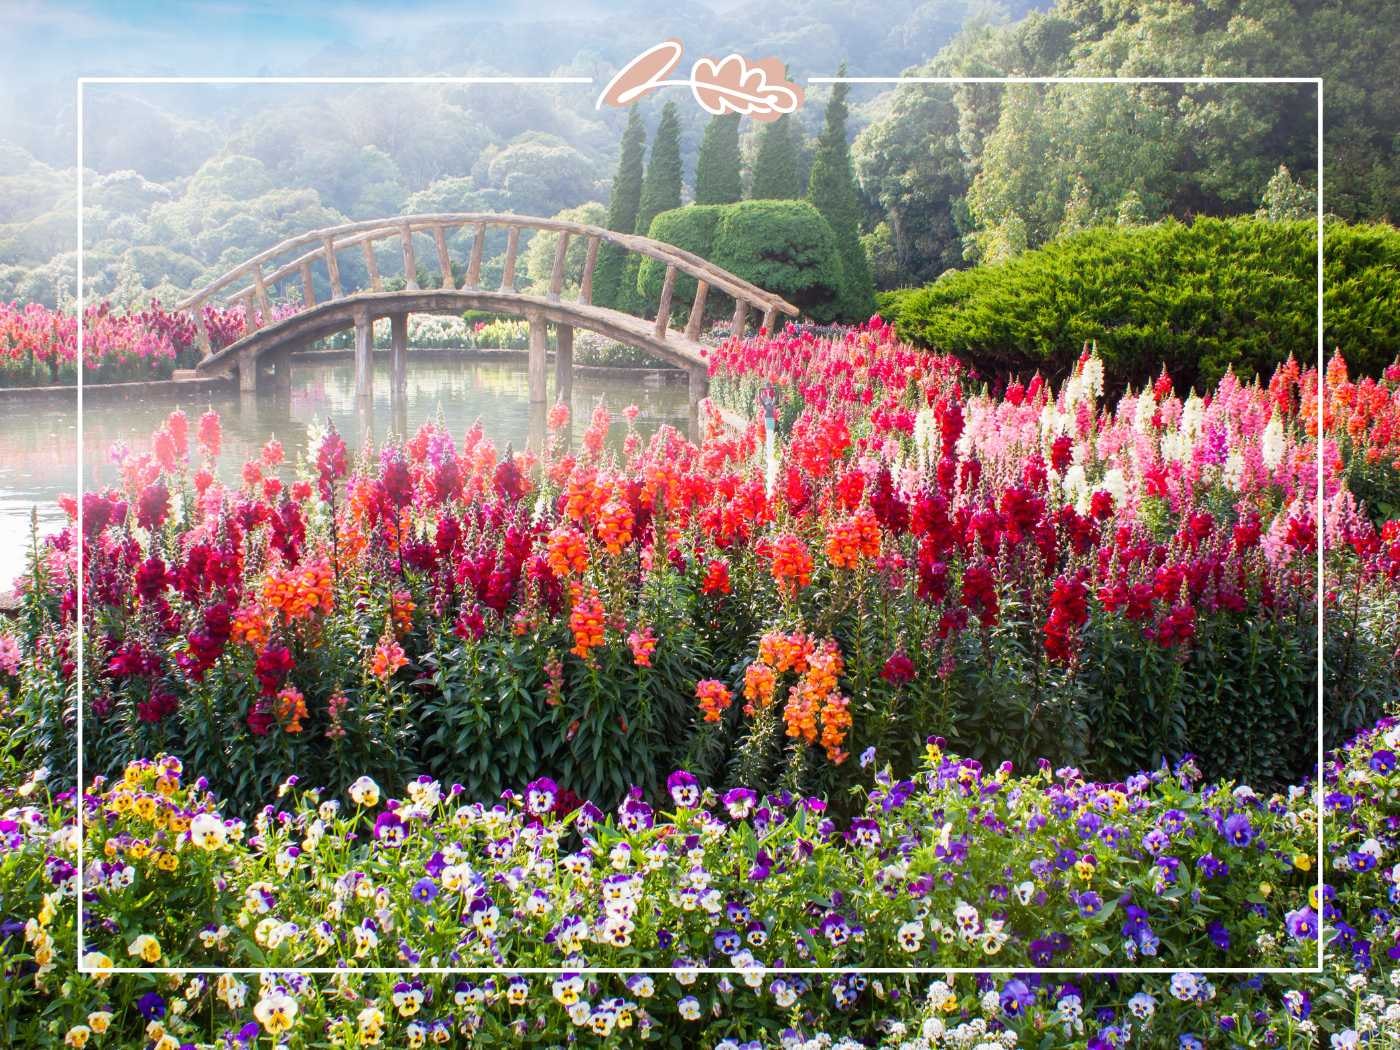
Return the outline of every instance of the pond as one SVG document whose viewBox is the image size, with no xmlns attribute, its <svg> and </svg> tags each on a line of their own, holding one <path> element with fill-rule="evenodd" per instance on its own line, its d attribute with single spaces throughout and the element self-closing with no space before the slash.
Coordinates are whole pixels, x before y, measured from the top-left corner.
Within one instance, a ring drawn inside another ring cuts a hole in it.
<svg viewBox="0 0 1400 1050">
<path fill-rule="evenodd" d="M 84 412 L 85 487 L 114 483 L 115 471 L 107 454 L 114 443 L 124 441 L 136 448 L 148 449 L 150 433 L 178 406 L 190 416 L 192 437 L 197 416 L 211 406 L 220 412 L 224 426 L 220 476 L 235 483 L 242 463 L 272 435 L 283 443 L 290 463 L 304 451 L 311 427 L 332 419 L 352 450 L 359 448 L 362 436 L 356 402 L 353 363 L 345 361 L 294 364 L 289 389 L 266 388 L 245 400 L 235 391 L 190 399 L 164 393 L 139 400 L 89 400 Z M 62 524 L 56 497 L 76 490 L 77 430 L 75 402 L 64 399 L 0 404 L 0 595 L 26 567 L 33 515 L 36 511 L 41 534 Z M 498 448 L 524 448 L 530 421 L 525 357 L 491 360 L 426 357 L 417 361 L 410 355 L 400 423 L 410 434 L 427 420 L 440 418 L 459 441 L 478 418 Z M 602 399 L 617 417 L 624 407 L 635 404 L 640 410 L 635 427 L 646 436 L 665 423 L 685 431 L 687 423 L 687 386 L 649 370 L 630 374 L 575 369 L 573 400 L 575 435 L 582 434 L 594 406 Z M 371 436 L 381 441 L 395 429 L 388 364 L 377 362 Z"/>
</svg>

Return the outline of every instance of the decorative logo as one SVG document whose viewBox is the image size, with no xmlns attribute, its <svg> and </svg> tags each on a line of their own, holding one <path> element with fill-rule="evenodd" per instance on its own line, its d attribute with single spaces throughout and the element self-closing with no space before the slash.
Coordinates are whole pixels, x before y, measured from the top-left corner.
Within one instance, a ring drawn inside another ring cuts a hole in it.
<svg viewBox="0 0 1400 1050">
<path fill-rule="evenodd" d="M 684 47 L 679 39 L 668 39 L 644 51 L 621 69 L 609 82 L 597 100 L 596 109 L 608 105 L 624 107 L 662 87 L 688 87 L 702 109 L 714 115 L 735 114 L 750 116 L 761 122 L 768 122 L 795 111 L 803 103 L 803 88 L 786 79 L 784 64 L 777 58 L 769 57 L 750 62 L 741 55 L 732 53 L 720 60 L 701 58 L 693 62 L 689 79 L 665 79 L 681 62 Z"/>
</svg>

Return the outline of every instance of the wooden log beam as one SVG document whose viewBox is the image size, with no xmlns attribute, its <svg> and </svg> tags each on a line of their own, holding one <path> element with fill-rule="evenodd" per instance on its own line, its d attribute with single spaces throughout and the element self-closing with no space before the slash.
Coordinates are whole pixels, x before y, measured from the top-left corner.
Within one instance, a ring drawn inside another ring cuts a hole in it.
<svg viewBox="0 0 1400 1050">
<path fill-rule="evenodd" d="M 196 344 L 201 352 L 201 360 L 207 358 L 212 355 L 212 348 L 205 318 L 205 305 L 200 301 L 194 305 L 191 310 L 196 331 Z"/>
<path fill-rule="evenodd" d="M 455 281 L 452 271 L 450 258 L 446 241 L 445 227 L 440 224 L 434 227 L 434 236 L 438 257 L 438 261 L 442 277 L 441 288 L 445 290 L 455 290 Z"/>
<path fill-rule="evenodd" d="M 748 305 L 744 300 L 736 300 L 735 309 L 731 325 L 731 335 L 739 338 L 743 337 L 747 317 Z"/>
<path fill-rule="evenodd" d="M 665 275 L 654 326 L 654 333 L 657 338 L 665 340 L 668 329 L 676 276 L 676 268 L 673 264 L 668 266 Z"/>
<path fill-rule="evenodd" d="M 369 240 L 363 240 L 361 246 L 371 284 L 371 290 L 375 292 L 383 291 L 382 280 L 373 243 Z"/>
<path fill-rule="evenodd" d="M 300 272 L 302 283 L 304 304 L 308 308 L 316 307 L 316 298 L 314 288 L 314 283 L 309 260 L 303 260 L 300 265 Z"/>
<path fill-rule="evenodd" d="M 600 241 L 599 237 L 595 235 L 589 237 L 587 247 L 584 267 L 581 279 L 578 302 L 585 304 L 591 304 L 592 296 L 592 283 L 597 260 Z"/>
<path fill-rule="evenodd" d="M 405 287 L 409 290 L 418 290 L 416 258 L 413 243 L 411 226 L 405 222 L 400 228 L 400 234 L 405 275 Z"/>
<path fill-rule="evenodd" d="M 323 242 L 323 246 L 329 278 L 332 300 L 342 298 L 344 295 L 338 263 L 333 237 L 327 236 Z"/>
<path fill-rule="evenodd" d="M 509 228 L 507 246 L 501 283 L 499 291 L 516 292 L 515 280 L 519 235 L 519 227 L 512 224 Z"/>
<path fill-rule="evenodd" d="M 686 337 L 691 340 L 697 340 L 703 323 L 703 317 L 709 286 L 706 281 L 701 280 L 697 282 L 696 292 L 685 330 Z"/>
<path fill-rule="evenodd" d="M 568 232 L 560 232 L 557 236 L 557 241 L 548 291 L 548 298 L 555 301 L 560 298 L 564 277 L 567 253 L 570 235 Z"/>
<path fill-rule="evenodd" d="M 256 332 L 262 327 L 258 317 L 258 311 L 254 293 L 250 292 L 242 298 L 245 315 L 245 333 Z"/>
<path fill-rule="evenodd" d="M 480 276 L 486 228 L 485 223 L 478 222 L 476 225 L 466 281 L 464 286 L 466 290 L 477 290 L 480 286 Z"/>
<path fill-rule="evenodd" d="M 262 312 L 263 324 L 270 324 L 273 320 L 273 311 L 262 273 L 261 266 L 256 266 L 253 271 L 253 280 L 254 296 L 258 306 Z"/>
</svg>

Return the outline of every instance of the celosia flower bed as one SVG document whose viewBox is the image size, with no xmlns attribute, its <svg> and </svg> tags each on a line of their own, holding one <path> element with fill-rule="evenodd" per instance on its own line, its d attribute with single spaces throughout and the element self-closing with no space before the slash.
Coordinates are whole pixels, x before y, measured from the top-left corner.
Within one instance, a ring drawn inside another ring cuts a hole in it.
<svg viewBox="0 0 1400 1050">
<path fill-rule="evenodd" d="M 195 343 L 195 323 L 188 313 L 168 311 L 155 302 L 143 310 L 120 311 L 105 301 L 86 307 L 84 326 L 85 383 L 168 378 L 174 368 L 194 366 L 200 355 Z M 0 303 L 0 387 L 74 383 L 77 377 L 77 315 L 69 310 L 55 310 L 38 303 Z M 228 308 L 205 307 L 205 325 L 215 350 L 239 339 L 244 329 L 243 306 Z M 280 317 L 291 309 L 279 307 L 275 312 Z"/>
<path fill-rule="evenodd" d="M 51 795 L 43 777 L 13 778 L 0 801 L 0 1015 L 15 1046 L 329 1046 L 690 1042 L 707 1046 L 1094 1047 L 1313 1046 L 1393 1050 L 1400 1021 L 1399 725 L 1385 721 L 1327 762 L 1325 783 L 1264 798 L 1242 787 L 1202 787 L 1181 769 L 1095 786 L 1064 770 L 1017 777 L 936 753 L 910 783 L 877 774 L 860 816 L 836 823 L 808 800 L 706 793 L 685 776 L 673 777 L 667 814 L 630 799 L 611 814 L 565 803 L 556 786 L 540 781 L 491 805 L 464 803 L 451 788 L 424 777 L 397 803 L 364 779 L 339 798 L 292 785 L 250 824 L 219 818 L 209 797 L 172 758 L 134 763 L 119 780 L 86 792 L 88 966 L 270 965 L 287 971 L 206 975 L 75 974 L 75 795 Z M 1000 973 L 939 978 L 939 966 L 1124 964 L 1152 961 L 1188 967 L 1169 974 Z M 553 973 L 298 974 L 344 955 L 346 965 L 560 967 Z M 1328 953 L 1322 974 L 1202 974 L 1223 960 L 1257 966 L 1311 966 L 1320 930 Z M 1319 788 L 1325 813 L 1326 889 L 1319 897 L 1307 869 Z M 926 975 L 800 974 L 794 966 L 857 964 L 924 967 Z M 610 977 L 573 971 L 584 963 L 654 970 Z"/>
</svg>

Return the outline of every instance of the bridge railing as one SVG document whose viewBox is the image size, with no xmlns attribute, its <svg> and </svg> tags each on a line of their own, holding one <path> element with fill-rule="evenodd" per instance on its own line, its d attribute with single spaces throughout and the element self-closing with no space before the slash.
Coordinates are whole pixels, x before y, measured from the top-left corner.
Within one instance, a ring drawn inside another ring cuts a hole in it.
<svg viewBox="0 0 1400 1050">
<path fill-rule="evenodd" d="M 318 306 L 312 266 L 319 263 L 325 270 L 332 302 L 367 290 L 346 291 L 342 282 L 338 252 L 360 247 L 372 292 L 384 291 L 375 244 L 388 238 L 399 241 L 406 290 L 420 290 L 415 236 L 426 235 L 434 242 L 440 290 L 482 291 L 483 252 L 488 231 L 505 229 L 507 236 L 502 278 L 497 291 L 516 294 L 521 230 L 558 234 L 546 298 L 557 302 L 562 297 L 569 241 L 583 237 L 587 248 L 576 302 L 592 305 L 592 287 L 600 246 L 606 243 L 660 262 L 666 267 L 654 324 L 654 337 L 664 341 L 669 333 L 676 276 L 681 273 L 696 280 L 696 289 L 683 333 L 689 340 L 698 338 L 709 293 L 714 289 L 734 299 L 733 331 L 742 332 L 750 309 L 755 309 L 771 332 L 779 314 L 798 315 L 795 306 L 690 252 L 644 236 L 621 233 L 587 224 L 509 214 L 445 213 L 362 221 L 312 231 L 283 241 L 246 261 L 175 305 L 193 315 L 198 345 L 206 358 L 213 354 L 203 311 L 208 304 L 241 302 L 245 308 L 246 335 L 273 322 L 271 288 L 299 278 L 306 307 Z M 456 283 L 447 234 L 469 227 L 474 231 L 464 282 Z M 289 262 L 276 261 L 297 252 Z"/>
</svg>

